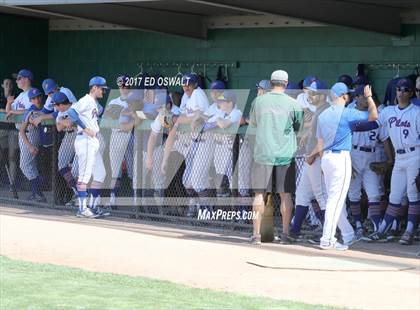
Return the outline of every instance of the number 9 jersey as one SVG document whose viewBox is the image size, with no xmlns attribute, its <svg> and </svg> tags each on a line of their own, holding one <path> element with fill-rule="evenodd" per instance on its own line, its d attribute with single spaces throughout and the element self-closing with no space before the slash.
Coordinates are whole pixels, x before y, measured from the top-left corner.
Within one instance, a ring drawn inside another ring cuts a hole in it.
<svg viewBox="0 0 420 310">
<path fill-rule="evenodd" d="M 403 109 L 399 109 L 398 105 L 386 107 L 380 114 L 378 120 L 379 126 L 383 127 L 386 131 L 386 135 L 390 137 L 395 150 L 402 150 L 420 146 L 420 107 L 413 104 L 411 104 Z"/>
</svg>

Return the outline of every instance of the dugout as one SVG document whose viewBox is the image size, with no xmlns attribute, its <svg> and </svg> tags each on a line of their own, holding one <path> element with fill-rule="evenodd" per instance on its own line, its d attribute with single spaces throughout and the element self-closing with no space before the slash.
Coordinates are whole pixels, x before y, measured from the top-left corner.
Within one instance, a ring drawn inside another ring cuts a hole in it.
<svg viewBox="0 0 420 310">
<path fill-rule="evenodd" d="M 366 64 L 367 73 L 382 100 L 387 82 L 398 74 L 402 76 L 412 73 L 420 64 L 420 4 L 416 1 L 341 1 L 335 0 L 295 1 L 230 1 L 226 0 L 208 1 L 183 0 L 163 1 L 88 1 L 48 0 L 42 1 L 0 0 L 1 50 L 0 77 L 5 77 L 21 68 L 30 68 L 35 74 L 35 86 L 39 87 L 44 77 L 53 77 L 62 85 L 70 87 L 78 98 L 85 94 L 87 82 L 92 75 L 100 74 L 112 82 L 120 73 L 136 74 L 139 70 L 139 64 L 143 63 L 145 70 L 172 75 L 176 74 L 180 63 L 182 71 L 188 71 L 195 65 L 196 70 L 206 70 L 207 77 L 214 79 L 220 66 L 228 70 L 229 88 L 250 89 L 250 100 L 255 96 L 255 82 L 268 77 L 274 69 L 283 68 L 287 70 L 292 81 L 298 82 L 307 75 L 316 74 L 330 84 L 336 81 L 338 76 L 345 73 L 355 76 L 358 64 Z"/>
</svg>

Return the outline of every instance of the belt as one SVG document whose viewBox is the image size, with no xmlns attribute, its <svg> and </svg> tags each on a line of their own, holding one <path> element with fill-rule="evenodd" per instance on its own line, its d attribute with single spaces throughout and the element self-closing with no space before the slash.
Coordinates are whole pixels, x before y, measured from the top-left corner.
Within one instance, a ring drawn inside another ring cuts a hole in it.
<svg viewBox="0 0 420 310">
<path fill-rule="evenodd" d="M 77 135 L 83 136 L 84 135 L 89 136 L 83 133 L 85 132 L 78 132 Z M 97 134 L 96 132 L 95 137 L 98 138 L 98 133 Z"/>
<path fill-rule="evenodd" d="M 360 146 L 354 145 L 353 144 L 353 149 L 359 150 L 365 152 L 375 152 L 375 148 L 373 147 L 374 148 Z"/>
<path fill-rule="evenodd" d="M 336 150 L 332 149 L 334 150 L 326 150 L 323 152 L 329 153 L 327 152 L 336 153 L 340 153 L 346 151 L 344 150 Z"/>
<path fill-rule="evenodd" d="M 404 154 L 415 151 L 415 147 L 411 147 L 408 149 L 400 149 L 396 150 L 396 153 L 399 154 Z"/>
<path fill-rule="evenodd" d="M 73 133 L 75 131 L 73 130 L 70 130 L 66 131 L 63 132 L 67 133 Z"/>
</svg>

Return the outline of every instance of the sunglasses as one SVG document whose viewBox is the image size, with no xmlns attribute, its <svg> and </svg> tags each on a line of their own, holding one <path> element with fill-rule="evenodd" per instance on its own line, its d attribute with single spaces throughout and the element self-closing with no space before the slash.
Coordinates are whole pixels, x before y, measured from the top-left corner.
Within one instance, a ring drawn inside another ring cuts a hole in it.
<svg viewBox="0 0 420 310">
<path fill-rule="evenodd" d="M 400 92 L 407 93 L 411 91 L 411 89 L 403 87 L 399 88 L 397 88 L 397 91 Z"/>
</svg>

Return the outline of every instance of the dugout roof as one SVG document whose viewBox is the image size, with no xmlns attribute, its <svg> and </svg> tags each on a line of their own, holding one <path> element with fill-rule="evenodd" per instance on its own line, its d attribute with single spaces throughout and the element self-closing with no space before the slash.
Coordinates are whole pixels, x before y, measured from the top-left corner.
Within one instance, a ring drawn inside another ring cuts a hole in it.
<svg viewBox="0 0 420 310">
<path fill-rule="evenodd" d="M 111 0 L 105 1 L 87 0 L 0 0 L 0 12 L 51 19 L 81 19 L 113 24 L 125 27 L 159 32 L 197 38 L 206 39 L 209 26 L 208 20 L 214 17 L 223 17 L 227 27 L 230 17 L 245 16 L 249 19 L 265 16 L 270 19 L 279 16 L 289 17 L 317 23 L 342 26 L 396 35 L 400 35 L 401 29 L 402 15 L 408 12 L 416 12 L 418 18 L 420 10 L 420 0 L 414 0 L 211 0 L 131 0 L 121 1 Z"/>
</svg>

